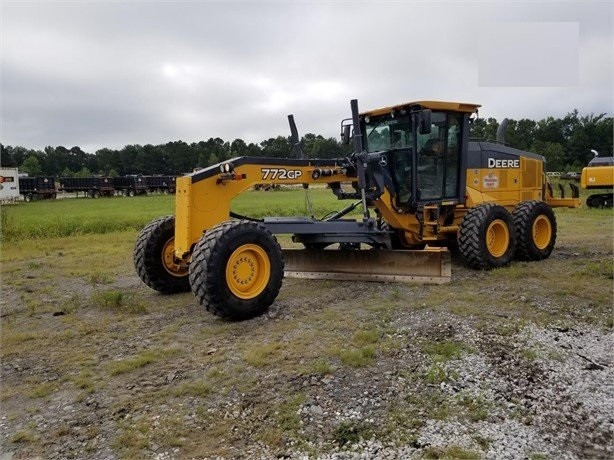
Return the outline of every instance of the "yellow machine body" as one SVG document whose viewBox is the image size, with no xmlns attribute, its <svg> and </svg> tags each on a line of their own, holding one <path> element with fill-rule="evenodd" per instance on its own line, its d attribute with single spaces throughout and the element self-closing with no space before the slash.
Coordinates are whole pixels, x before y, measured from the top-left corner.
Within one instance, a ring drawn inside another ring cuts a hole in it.
<svg viewBox="0 0 614 460">
<path fill-rule="evenodd" d="M 593 208 L 599 207 L 610 208 L 614 206 L 614 157 L 595 157 L 587 167 L 583 168 L 580 179 L 581 187 L 588 190 L 594 191 L 601 190 L 600 192 L 590 195 L 586 201 L 587 206 Z"/>
<path fill-rule="evenodd" d="M 175 216 L 176 215 L 175 250 L 177 257 L 184 258 L 190 254 L 192 246 L 201 238 L 204 231 L 230 218 L 230 208 L 232 199 L 258 184 L 283 185 L 312 184 L 325 184 L 342 180 L 350 181 L 356 179 L 344 177 L 343 169 L 339 167 L 328 167 L 335 174 L 315 180 L 311 179 L 313 171 L 319 169 L 315 164 L 306 166 L 298 165 L 293 167 L 291 158 L 284 165 L 258 164 L 247 164 L 235 167 L 233 172 L 222 173 L 217 165 L 177 179 Z M 199 178 L 212 172 L 216 173 L 200 181 Z M 226 164 L 233 164 L 233 160 L 229 160 Z M 287 177 L 290 171 L 292 178 Z"/>
<path fill-rule="evenodd" d="M 443 201 L 436 206 L 423 205 L 424 221 L 419 223 L 414 213 L 406 212 L 394 205 L 394 197 L 385 189 L 380 198 L 369 203 L 390 226 L 405 231 L 404 239 L 408 246 L 444 241 L 457 231 L 467 210 L 483 203 L 496 203 L 512 211 L 520 202 L 534 200 L 547 202 L 552 207 L 579 207 L 578 197 L 556 198 L 548 185 L 544 167 L 545 159 L 539 155 L 531 154 L 505 159 L 491 159 L 483 154 L 484 158 L 473 158 L 466 168 L 466 191 L 463 204 L 457 200 Z M 193 246 L 201 237 L 204 231 L 230 218 L 230 206 L 233 198 L 257 185 L 331 184 L 341 182 L 350 188 L 357 180 L 356 175 L 348 175 L 343 165 L 313 160 L 309 165 L 301 165 L 297 160 L 289 159 L 262 159 L 262 163 L 235 165 L 238 159 L 232 159 L 177 179 L 176 208 L 175 252 L 177 257 L 185 260 L 189 255 Z M 376 116 L 417 106 L 428 109 L 469 114 L 475 112 L 479 105 L 453 102 L 429 101 L 419 101 L 362 112 L 361 117 Z M 313 171 L 327 169 L 327 175 L 323 174 L 314 179 Z M 479 156 L 479 152 L 468 150 L 465 154 L 470 158 Z M 225 165 L 232 167 L 231 171 L 222 171 Z M 447 208 L 447 213 L 440 212 Z"/>
<path fill-rule="evenodd" d="M 614 187 L 614 166 L 595 166 L 593 167 L 587 167 L 583 168 L 581 176 L 581 184 L 582 188 L 590 190 L 591 189 L 606 189 Z"/>
</svg>

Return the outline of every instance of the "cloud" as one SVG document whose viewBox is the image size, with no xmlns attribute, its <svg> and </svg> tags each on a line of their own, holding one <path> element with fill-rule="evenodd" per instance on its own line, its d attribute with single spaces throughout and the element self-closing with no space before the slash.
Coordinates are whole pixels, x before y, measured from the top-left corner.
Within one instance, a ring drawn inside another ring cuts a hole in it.
<svg viewBox="0 0 614 460">
<path fill-rule="evenodd" d="M 561 116 L 577 107 L 583 112 L 603 112 L 612 110 L 612 5 L 598 2 L 578 3 L 440 2 L 357 2 L 353 3 L 313 2 L 2 2 L 2 124 L 0 138 L 4 144 L 41 148 L 47 145 L 79 145 L 91 151 L 103 147 L 119 148 L 127 144 L 159 143 L 181 139 L 189 143 L 217 136 L 229 141 L 239 137 L 250 143 L 289 133 L 286 115 L 294 113 L 300 131 L 338 137 L 340 120 L 349 116 L 349 99 L 358 98 L 362 110 L 413 100 L 434 99 L 482 103 L 482 114 L 496 117 L 535 118 Z M 480 88 L 478 78 L 478 45 L 488 27 L 503 22 L 577 22 L 579 26 L 579 84 L 570 88 Z"/>
</svg>

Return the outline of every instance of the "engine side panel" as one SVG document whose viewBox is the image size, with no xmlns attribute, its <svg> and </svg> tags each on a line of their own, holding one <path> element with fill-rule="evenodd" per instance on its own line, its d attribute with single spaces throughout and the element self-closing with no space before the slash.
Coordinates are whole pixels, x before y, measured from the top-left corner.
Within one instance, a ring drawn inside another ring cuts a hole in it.
<svg viewBox="0 0 614 460">
<path fill-rule="evenodd" d="M 538 154 L 522 151 L 498 144 L 483 142 L 470 142 L 468 151 L 466 184 L 468 197 L 467 206 L 471 207 L 483 202 L 496 202 L 504 206 L 514 206 L 522 201 L 531 200 L 543 200 L 545 180 L 544 171 L 544 157 Z"/>
<path fill-rule="evenodd" d="M 599 166 L 597 167 L 587 167 L 583 168 L 581 176 L 581 186 L 585 189 L 597 189 L 614 188 L 614 166 Z"/>
</svg>

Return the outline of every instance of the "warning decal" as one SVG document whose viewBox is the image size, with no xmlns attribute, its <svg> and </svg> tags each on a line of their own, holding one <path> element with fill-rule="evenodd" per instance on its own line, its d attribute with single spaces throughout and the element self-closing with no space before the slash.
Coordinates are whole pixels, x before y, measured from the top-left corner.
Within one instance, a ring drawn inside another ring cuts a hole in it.
<svg viewBox="0 0 614 460">
<path fill-rule="evenodd" d="M 486 188 L 492 188 L 490 189 L 498 188 L 499 184 L 499 180 L 498 176 L 491 172 L 483 178 L 483 186 Z"/>
</svg>

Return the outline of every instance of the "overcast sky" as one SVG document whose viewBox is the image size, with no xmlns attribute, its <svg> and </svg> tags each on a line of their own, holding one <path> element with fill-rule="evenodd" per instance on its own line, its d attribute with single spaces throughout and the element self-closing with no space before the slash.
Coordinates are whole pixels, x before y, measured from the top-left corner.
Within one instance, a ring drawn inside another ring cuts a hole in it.
<svg viewBox="0 0 614 460">
<path fill-rule="evenodd" d="M 313 133 L 338 137 L 340 120 L 350 116 L 350 99 L 357 98 L 362 110 L 417 100 L 448 100 L 483 104 L 479 116 L 541 119 L 548 116 L 563 116 L 576 107 L 582 114 L 614 112 L 613 2 L 484 2 L 422 2 L 416 1 L 374 2 L 294 2 L 48 1 L 1 1 L 1 144 L 40 149 L 48 145 L 79 146 L 90 153 L 101 147 L 120 148 L 128 144 L 157 144 L 177 140 L 192 142 L 218 137 L 230 142 L 237 138 L 256 143 L 278 135 L 288 136 L 287 114 L 294 114 L 300 134 Z"/>
</svg>

